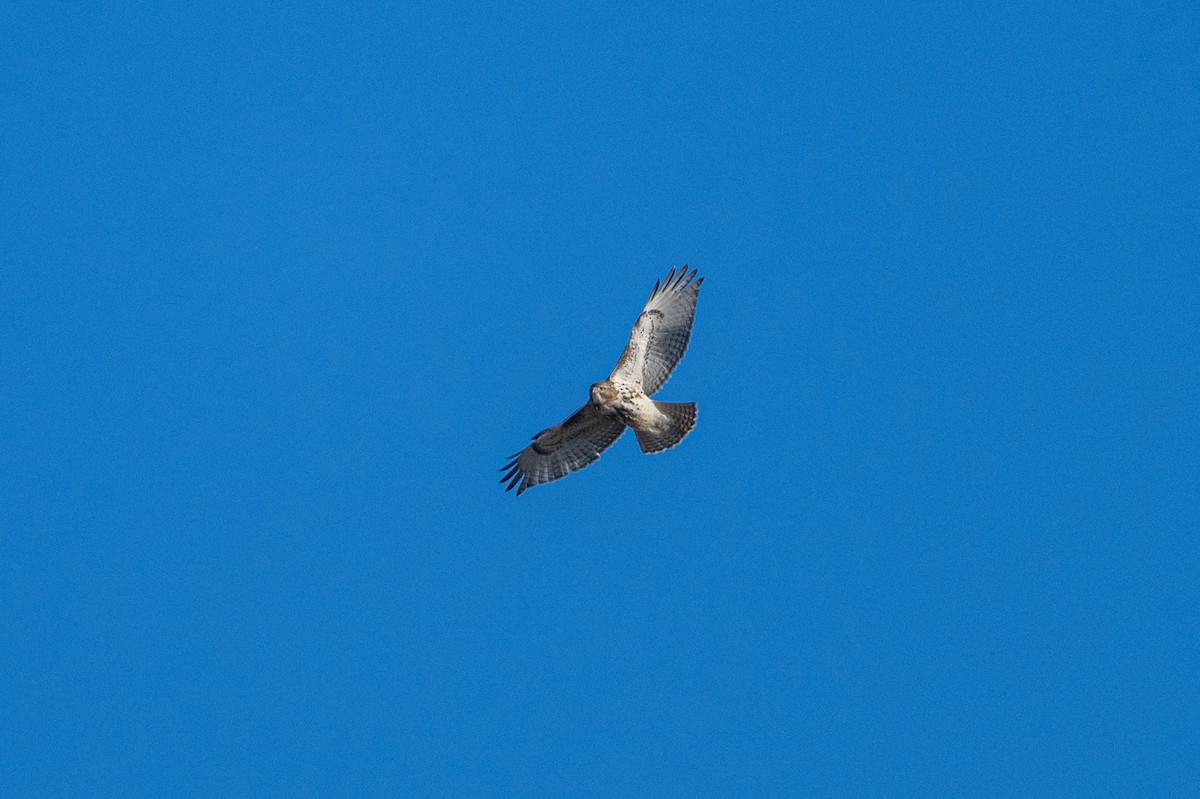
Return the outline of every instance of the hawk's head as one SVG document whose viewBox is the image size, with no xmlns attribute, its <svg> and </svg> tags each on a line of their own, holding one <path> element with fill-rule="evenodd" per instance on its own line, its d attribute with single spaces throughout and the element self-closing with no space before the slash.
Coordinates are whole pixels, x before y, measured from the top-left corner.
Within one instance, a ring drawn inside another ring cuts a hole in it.
<svg viewBox="0 0 1200 799">
<path fill-rule="evenodd" d="M 591 397 L 592 403 L 602 410 L 606 410 L 616 403 L 619 397 L 618 390 L 609 379 L 601 382 L 596 383 L 591 386 Z"/>
</svg>

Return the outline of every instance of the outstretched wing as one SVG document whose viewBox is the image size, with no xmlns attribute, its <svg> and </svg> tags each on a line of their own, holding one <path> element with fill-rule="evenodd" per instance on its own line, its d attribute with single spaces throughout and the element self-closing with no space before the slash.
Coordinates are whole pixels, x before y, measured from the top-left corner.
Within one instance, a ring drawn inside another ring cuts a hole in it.
<svg viewBox="0 0 1200 799">
<path fill-rule="evenodd" d="M 699 290 L 704 278 L 696 279 L 696 269 L 689 273 L 687 264 L 677 274 L 673 267 L 663 282 L 656 284 L 644 309 L 634 326 L 628 344 L 610 378 L 614 381 L 635 385 L 649 397 L 658 391 L 667 381 L 687 350 L 694 319 Z"/>
<path fill-rule="evenodd" d="M 559 479 L 592 463 L 621 436 L 625 429 L 625 424 L 613 417 L 602 414 L 589 402 L 562 423 L 541 432 L 533 437 L 533 443 L 520 452 L 512 456 L 510 462 L 500 469 L 506 473 L 500 482 L 507 483 L 506 492 L 517 486 L 517 496 L 529 488 Z"/>
</svg>

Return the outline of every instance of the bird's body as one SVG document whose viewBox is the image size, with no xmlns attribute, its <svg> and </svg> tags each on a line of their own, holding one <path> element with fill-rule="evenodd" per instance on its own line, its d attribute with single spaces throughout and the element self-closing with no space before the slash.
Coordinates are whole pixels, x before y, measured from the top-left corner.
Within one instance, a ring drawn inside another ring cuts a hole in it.
<svg viewBox="0 0 1200 799">
<path fill-rule="evenodd" d="M 599 392 L 593 390 L 593 403 L 602 414 L 614 416 L 628 426 L 636 429 L 657 426 L 665 417 L 654 406 L 653 401 L 640 391 L 628 384 L 618 384 L 608 380 L 596 385 L 607 389 L 611 387 L 612 397 L 601 392 L 599 401 L 596 397 Z"/>
<path fill-rule="evenodd" d="M 685 268 L 678 273 L 672 268 L 664 282 L 656 285 L 643 311 L 636 322 L 627 345 L 609 379 L 592 385 L 588 402 L 560 424 L 538 433 L 527 448 L 515 454 L 502 470 L 506 473 L 500 482 L 508 484 L 506 490 L 517 487 L 518 495 L 531 487 L 555 480 L 594 462 L 628 427 L 634 430 L 643 453 L 657 453 L 675 446 L 694 428 L 698 412 L 695 403 L 668 403 L 650 399 L 665 383 L 687 350 L 702 278 Z"/>
</svg>

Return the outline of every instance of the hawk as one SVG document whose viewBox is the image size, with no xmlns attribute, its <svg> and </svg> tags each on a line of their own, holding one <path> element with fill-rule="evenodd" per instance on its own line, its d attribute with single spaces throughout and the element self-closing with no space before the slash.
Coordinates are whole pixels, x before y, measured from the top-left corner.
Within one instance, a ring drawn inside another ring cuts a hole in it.
<svg viewBox="0 0 1200 799">
<path fill-rule="evenodd" d="M 632 428 L 644 454 L 658 453 L 675 446 L 695 427 L 698 411 L 696 403 L 668 403 L 649 399 L 665 384 L 684 355 L 689 343 L 702 279 L 686 265 L 678 273 L 673 267 L 663 281 L 656 283 L 645 306 L 635 324 L 626 347 L 608 379 L 591 385 L 589 401 L 564 421 L 537 434 L 525 449 L 513 455 L 501 471 L 505 473 L 500 482 L 507 483 L 506 492 L 516 487 L 518 496 L 529 488 L 557 480 L 592 463 L 621 436 L 627 427 Z"/>
</svg>

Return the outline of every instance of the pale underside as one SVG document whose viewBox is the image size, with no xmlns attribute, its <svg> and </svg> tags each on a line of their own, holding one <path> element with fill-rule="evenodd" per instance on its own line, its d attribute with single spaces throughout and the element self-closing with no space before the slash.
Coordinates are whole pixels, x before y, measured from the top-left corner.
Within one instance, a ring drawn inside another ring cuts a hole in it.
<svg viewBox="0 0 1200 799">
<path fill-rule="evenodd" d="M 643 434 L 654 436 L 671 422 L 659 409 L 668 405 L 654 403 L 649 398 L 662 388 L 686 353 L 694 320 L 699 290 L 703 280 L 685 266 L 682 271 L 671 270 L 664 281 L 657 283 L 633 328 L 628 343 L 607 383 L 616 389 L 619 399 L 598 407 L 592 399 L 561 423 L 538 433 L 529 446 L 514 455 L 502 470 L 508 491 L 516 486 L 518 495 L 529 488 L 555 480 L 592 463 L 631 426 L 638 432 L 640 444 Z M 690 404 L 690 419 L 687 430 L 695 423 L 695 406 Z M 675 445 L 676 441 L 660 448 L 643 450 L 656 451 Z"/>
</svg>

